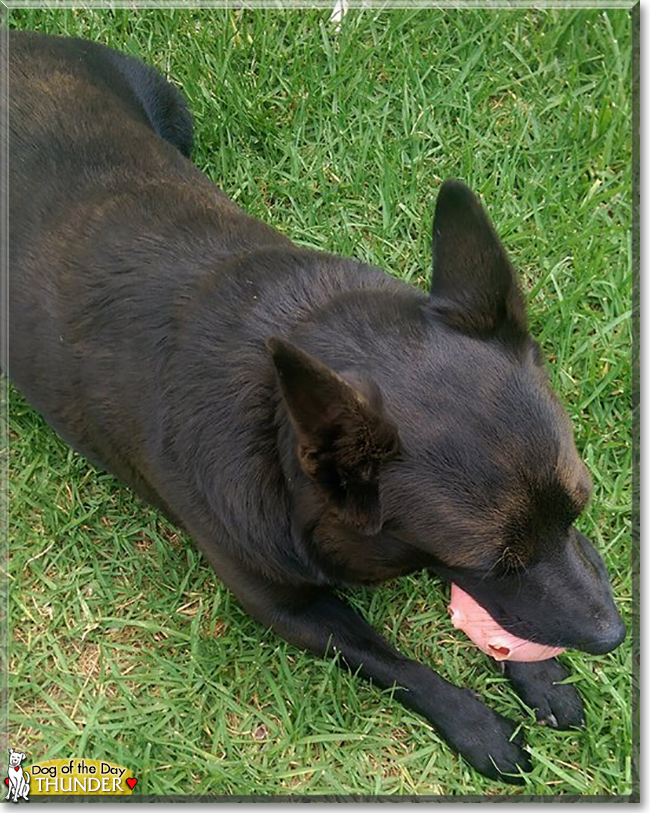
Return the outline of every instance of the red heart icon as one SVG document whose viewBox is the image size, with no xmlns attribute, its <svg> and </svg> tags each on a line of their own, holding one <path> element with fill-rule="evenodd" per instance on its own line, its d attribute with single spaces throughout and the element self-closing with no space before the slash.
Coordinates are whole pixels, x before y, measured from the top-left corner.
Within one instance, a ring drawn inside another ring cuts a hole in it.
<svg viewBox="0 0 650 813">
<path fill-rule="evenodd" d="M 16 771 L 18 771 L 20 766 L 15 766 L 14 769 Z"/>
<path fill-rule="evenodd" d="M 127 777 L 126 782 L 132 790 L 137 783 L 137 778 L 128 778 Z"/>
<path fill-rule="evenodd" d="M 9 779 L 7 778 L 5 778 L 5 782 L 8 786 L 9 784 Z"/>
</svg>

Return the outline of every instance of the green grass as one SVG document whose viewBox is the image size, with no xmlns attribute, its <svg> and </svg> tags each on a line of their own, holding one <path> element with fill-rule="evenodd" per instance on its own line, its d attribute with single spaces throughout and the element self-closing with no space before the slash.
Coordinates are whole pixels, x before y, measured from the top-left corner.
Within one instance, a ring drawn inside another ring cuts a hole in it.
<svg viewBox="0 0 650 813">
<path fill-rule="evenodd" d="M 631 609 L 631 238 L 631 25 L 628 11 L 350 11 L 337 35 L 325 11 L 30 11 L 11 12 L 11 26 L 90 37 L 145 58 L 183 88 L 196 119 L 196 163 L 247 211 L 273 224 L 299 243 L 365 259 L 416 285 L 426 285 L 430 266 L 430 224 L 437 188 L 448 177 L 461 177 L 480 194 L 522 274 L 530 305 L 531 328 L 549 356 L 552 380 L 571 413 L 578 445 L 594 477 L 596 494 L 579 527 L 597 543 L 609 566 L 618 602 L 629 622 Z M 424 573 L 350 595 L 350 600 L 404 652 L 432 665 L 451 681 L 476 688 L 497 711 L 522 721 L 536 767 L 521 789 L 485 780 L 449 751 L 428 724 L 383 693 L 324 661 L 304 654 L 250 620 L 184 537 L 122 486 L 69 450 L 13 390 L 10 417 L 11 515 L 10 587 L 9 744 L 28 752 L 30 760 L 73 756 L 109 759 L 134 769 L 140 793 L 278 794 L 627 794 L 631 788 L 631 648 L 629 640 L 610 656 L 566 655 L 587 708 L 588 729 L 562 734 L 537 727 L 508 684 L 447 620 L 445 592 Z"/>
</svg>

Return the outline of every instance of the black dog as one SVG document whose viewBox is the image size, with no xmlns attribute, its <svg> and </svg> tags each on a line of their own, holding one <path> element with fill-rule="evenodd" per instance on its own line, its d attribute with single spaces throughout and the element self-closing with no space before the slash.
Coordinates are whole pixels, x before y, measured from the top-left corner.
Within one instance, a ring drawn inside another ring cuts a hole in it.
<svg viewBox="0 0 650 813">
<path fill-rule="evenodd" d="M 527 331 L 526 310 L 508 258 L 475 196 L 457 181 L 441 187 L 434 220 L 432 286 L 428 296 L 360 262 L 296 247 L 276 230 L 246 215 L 189 162 L 192 123 L 182 96 L 150 68 L 95 43 L 20 33 L 10 37 L 10 375 L 18 387 L 67 442 L 97 465 L 111 471 L 189 532 L 221 578 L 253 616 L 293 643 L 317 653 L 338 652 L 343 662 L 384 687 L 396 686 L 396 697 L 431 721 L 447 743 L 490 778 L 530 768 L 513 724 L 428 668 L 401 655 L 331 591 L 340 586 L 373 583 L 426 567 L 464 589 L 507 629 L 531 641 L 605 654 L 625 637 L 601 557 L 572 524 L 588 502 L 591 481 L 575 450 L 568 418 L 551 390 L 538 347 Z M 562 728 L 582 723 L 581 703 L 572 686 L 554 683 L 567 674 L 555 659 L 536 663 L 506 663 L 506 672 L 541 719 Z"/>
</svg>

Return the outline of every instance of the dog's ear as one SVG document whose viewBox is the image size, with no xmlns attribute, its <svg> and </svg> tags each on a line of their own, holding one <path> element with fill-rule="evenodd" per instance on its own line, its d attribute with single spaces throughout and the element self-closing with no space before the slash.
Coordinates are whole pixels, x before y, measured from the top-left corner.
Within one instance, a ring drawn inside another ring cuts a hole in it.
<svg viewBox="0 0 650 813">
<path fill-rule="evenodd" d="M 443 183 L 437 199 L 433 228 L 433 272 L 431 290 L 431 306 L 446 323 L 461 331 L 486 336 L 508 327 L 514 334 L 525 334 L 527 330 L 526 308 L 511 263 L 478 199 L 464 183 L 452 180 Z"/>
<path fill-rule="evenodd" d="M 283 398 L 298 439 L 298 454 L 301 467 L 308 477 L 319 486 L 336 510 L 343 522 L 368 535 L 378 533 L 382 522 L 378 482 L 381 465 L 397 454 L 398 436 L 395 426 L 384 417 L 378 388 L 371 382 L 356 380 L 352 383 L 288 341 L 272 338 L 267 343 L 277 374 Z"/>
</svg>

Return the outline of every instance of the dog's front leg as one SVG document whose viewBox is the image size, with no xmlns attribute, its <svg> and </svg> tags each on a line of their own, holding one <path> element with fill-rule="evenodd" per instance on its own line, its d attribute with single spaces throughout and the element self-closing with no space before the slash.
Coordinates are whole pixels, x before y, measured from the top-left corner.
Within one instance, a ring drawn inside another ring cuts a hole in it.
<svg viewBox="0 0 650 813">
<path fill-rule="evenodd" d="M 504 662 L 504 672 L 523 701 L 535 711 L 537 720 L 543 725 L 547 725 L 563 730 L 584 726 L 583 704 L 575 688 L 570 684 L 559 684 L 570 674 L 555 658 L 539 662 Z"/>
<path fill-rule="evenodd" d="M 523 782 L 520 776 L 506 777 L 501 774 L 519 774 L 519 768 L 530 771 L 530 762 L 520 736 L 513 737 L 515 724 L 481 703 L 473 692 L 455 686 L 424 665 L 409 659 L 394 649 L 366 622 L 346 604 L 329 593 L 312 587 L 299 589 L 291 586 L 280 586 L 246 570 L 242 566 L 213 555 L 209 557 L 220 576 L 235 593 L 248 612 L 259 621 L 271 627 L 286 640 L 319 656 L 338 653 L 343 663 L 353 670 L 360 669 L 362 674 L 382 688 L 395 687 L 395 696 L 404 704 L 424 716 L 454 750 L 461 754 L 474 768 L 489 777 L 515 783 Z"/>
</svg>

